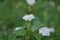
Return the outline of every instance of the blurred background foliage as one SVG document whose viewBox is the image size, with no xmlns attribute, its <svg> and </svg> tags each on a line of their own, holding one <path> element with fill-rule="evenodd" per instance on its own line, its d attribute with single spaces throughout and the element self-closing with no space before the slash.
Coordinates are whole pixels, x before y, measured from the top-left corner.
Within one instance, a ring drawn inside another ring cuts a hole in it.
<svg viewBox="0 0 60 40">
<path fill-rule="evenodd" d="M 58 12 L 57 8 L 60 4 L 60 0 L 41 0 L 43 1 L 39 0 L 36 0 L 36 4 L 30 7 L 27 5 L 26 0 L 0 0 L 0 40 L 12 40 L 12 38 L 14 34 L 12 32 L 15 27 L 18 27 L 23 25 L 24 23 L 24 21 L 22 19 L 23 15 L 28 14 L 32 14 L 30 13 L 34 14 L 34 15 L 39 17 L 40 18 L 40 22 L 44 23 L 48 26 L 51 27 L 55 27 L 55 29 L 56 29 L 54 34 L 52 34 L 53 36 L 46 38 L 48 37 L 43 37 L 42 40 L 50 40 L 48 39 L 53 40 L 60 40 L 60 9 Z M 54 1 L 55 2 L 55 6 L 51 6 L 49 3 L 50 1 Z M 19 38 L 19 37 L 20 36 L 16 37 Z M 52 38 L 54 39 L 49 39 Z M 13 40 L 15 40 L 14 38 Z M 32 9 L 32 10 L 31 11 L 31 9 Z M 21 40 L 22 40 L 22 39 L 21 38 Z"/>
</svg>

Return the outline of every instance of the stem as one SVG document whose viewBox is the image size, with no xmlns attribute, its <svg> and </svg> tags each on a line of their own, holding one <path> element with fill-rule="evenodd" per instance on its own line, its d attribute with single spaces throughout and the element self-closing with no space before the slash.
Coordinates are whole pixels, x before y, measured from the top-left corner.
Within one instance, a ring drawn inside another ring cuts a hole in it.
<svg viewBox="0 0 60 40">
<path fill-rule="evenodd" d="M 27 32 L 29 36 L 28 40 L 32 39 L 31 38 L 31 32 L 30 27 L 30 23 L 29 20 L 26 24 L 27 28 Z"/>
</svg>

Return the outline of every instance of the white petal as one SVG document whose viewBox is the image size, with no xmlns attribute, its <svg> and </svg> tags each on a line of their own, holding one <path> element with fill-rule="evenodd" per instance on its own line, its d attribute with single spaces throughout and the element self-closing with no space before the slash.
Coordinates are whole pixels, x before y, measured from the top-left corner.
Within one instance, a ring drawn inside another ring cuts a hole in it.
<svg viewBox="0 0 60 40">
<path fill-rule="evenodd" d="M 28 21 L 29 17 L 28 19 L 28 15 L 24 15 L 26 16 L 23 16 L 23 19 L 26 21 Z"/>
<path fill-rule="evenodd" d="M 28 15 L 33 19 L 35 18 L 33 14 Z"/>
<path fill-rule="evenodd" d="M 28 15 L 26 15 L 22 17 L 24 18 L 22 19 L 28 19 Z"/>
<path fill-rule="evenodd" d="M 22 29 L 22 27 L 19 27 L 15 28 L 15 31 L 21 29 Z"/>
</svg>

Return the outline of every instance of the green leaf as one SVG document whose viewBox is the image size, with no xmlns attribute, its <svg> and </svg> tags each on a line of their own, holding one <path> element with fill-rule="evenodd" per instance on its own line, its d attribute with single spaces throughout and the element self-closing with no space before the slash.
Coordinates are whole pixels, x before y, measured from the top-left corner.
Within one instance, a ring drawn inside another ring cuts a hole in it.
<svg viewBox="0 0 60 40">
<path fill-rule="evenodd" d="M 13 32 L 14 33 L 17 35 L 24 36 L 26 34 L 26 30 L 24 29 L 20 29 Z"/>
<path fill-rule="evenodd" d="M 14 33 L 10 33 L 8 36 L 8 40 L 15 40 L 16 36 Z"/>
<path fill-rule="evenodd" d="M 36 39 L 37 40 L 41 40 L 41 35 L 37 34 L 39 33 L 35 33 L 33 34 Z"/>
<path fill-rule="evenodd" d="M 38 17 L 36 17 L 34 21 L 33 19 L 33 23 L 31 28 L 32 32 L 36 31 L 37 30 L 42 26 L 44 25 L 42 24 L 41 24 Z"/>
<path fill-rule="evenodd" d="M 54 39 L 50 37 L 51 38 L 47 37 L 48 38 L 44 37 L 46 38 L 42 38 L 42 40 L 54 40 Z"/>
</svg>

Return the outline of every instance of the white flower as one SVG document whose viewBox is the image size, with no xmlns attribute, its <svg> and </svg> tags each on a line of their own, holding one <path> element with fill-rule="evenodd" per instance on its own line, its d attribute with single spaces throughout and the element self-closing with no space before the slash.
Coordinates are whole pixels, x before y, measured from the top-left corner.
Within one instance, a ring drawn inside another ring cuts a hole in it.
<svg viewBox="0 0 60 40">
<path fill-rule="evenodd" d="M 55 6 L 55 2 L 54 1 L 50 1 L 49 3 L 51 6 Z"/>
<path fill-rule="evenodd" d="M 22 27 L 19 27 L 15 28 L 15 31 L 21 29 L 22 29 Z"/>
<path fill-rule="evenodd" d="M 50 32 L 54 32 L 54 29 L 52 28 L 43 27 L 39 29 L 39 34 L 41 34 L 43 36 L 50 36 Z"/>
<path fill-rule="evenodd" d="M 32 5 L 36 3 L 36 1 L 34 0 L 26 0 L 26 1 L 28 5 Z"/>
<path fill-rule="evenodd" d="M 60 11 L 60 6 L 59 7 L 58 5 L 57 10 Z"/>
<path fill-rule="evenodd" d="M 23 19 L 26 21 L 30 21 L 35 18 L 33 14 L 29 14 L 31 15 L 27 15 L 23 16 Z"/>
<path fill-rule="evenodd" d="M 47 27 L 43 27 L 39 29 L 39 34 L 43 35 L 44 36 L 50 36 L 50 33 Z"/>
</svg>

